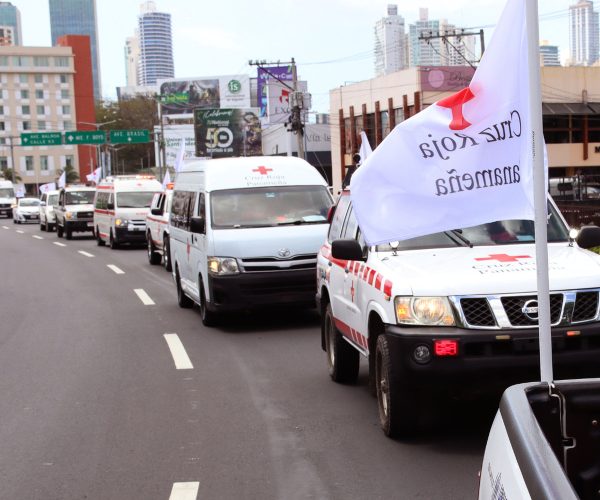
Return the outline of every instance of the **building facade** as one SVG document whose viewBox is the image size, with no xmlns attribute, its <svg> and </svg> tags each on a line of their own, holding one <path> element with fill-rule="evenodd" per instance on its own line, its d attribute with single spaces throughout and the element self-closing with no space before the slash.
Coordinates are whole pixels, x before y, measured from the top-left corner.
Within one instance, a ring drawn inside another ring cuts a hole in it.
<svg viewBox="0 0 600 500">
<path fill-rule="evenodd" d="M 569 30 L 570 52 L 570 64 L 575 65 L 590 66 L 599 60 L 599 20 L 598 13 L 594 11 L 593 1 L 587 0 L 580 0 L 578 3 L 569 7 Z"/>
<path fill-rule="evenodd" d="M 0 45 L 22 45 L 22 33 L 20 12 L 18 8 L 9 2 L 4 1 L 0 1 Z"/>
<path fill-rule="evenodd" d="M 96 4 L 95 0 L 49 0 L 50 14 L 50 21 L 52 45 L 57 45 L 58 39 L 63 36 L 68 35 L 86 35 L 90 37 L 90 43 L 93 77 L 93 93 L 95 100 L 102 100 L 100 65 L 96 8 Z"/>
<path fill-rule="evenodd" d="M 471 67 L 449 67 L 426 67 L 412 68 L 389 75 L 334 89 L 330 93 L 332 160 L 332 173 L 334 189 L 340 189 L 342 181 L 349 167 L 353 166 L 353 155 L 360 150 L 360 131 L 365 130 L 373 150 L 397 124 L 419 112 L 426 107 L 468 86 L 474 71 Z M 600 66 L 588 67 L 575 66 L 567 67 L 541 66 L 543 125 L 551 177 L 571 176 L 577 174 L 600 175 L 600 100 L 596 97 L 595 101 L 587 96 L 600 96 Z"/>
<path fill-rule="evenodd" d="M 28 194 L 38 195 L 38 185 L 55 181 L 59 170 L 70 164 L 79 171 L 78 151 L 76 146 L 70 145 L 40 146 L 26 146 L 21 143 L 21 134 L 32 132 L 62 132 L 66 130 L 74 130 L 77 120 L 75 109 L 74 61 L 73 50 L 69 47 L 13 47 L 5 46 L 0 48 L 0 169 L 11 168 L 20 176 Z"/>
<path fill-rule="evenodd" d="M 138 69 L 140 49 L 139 46 L 139 37 L 137 35 L 129 37 L 126 40 L 124 51 L 125 70 L 126 78 L 126 87 L 134 87 L 138 85 Z"/>
<path fill-rule="evenodd" d="M 397 10 L 397 5 L 388 5 L 387 10 L 387 16 L 376 22 L 374 30 L 375 42 L 374 48 L 375 58 L 375 76 L 381 76 L 404 69 L 407 65 L 407 37 L 405 31 L 405 22 L 403 17 L 398 15 Z"/>
<path fill-rule="evenodd" d="M 138 79 L 137 84 L 142 86 L 155 85 L 158 80 L 173 78 L 174 74 L 171 22 L 170 14 L 157 11 L 155 2 L 149 1 L 142 4 L 142 11 L 138 18 L 139 48 Z"/>
<path fill-rule="evenodd" d="M 558 46 L 554 45 L 550 45 L 547 41 L 543 41 L 539 48 L 540 58 L 540 64 L 543 66 L 561 66 L 559 55 L 559 50 Z"/>
</svg>

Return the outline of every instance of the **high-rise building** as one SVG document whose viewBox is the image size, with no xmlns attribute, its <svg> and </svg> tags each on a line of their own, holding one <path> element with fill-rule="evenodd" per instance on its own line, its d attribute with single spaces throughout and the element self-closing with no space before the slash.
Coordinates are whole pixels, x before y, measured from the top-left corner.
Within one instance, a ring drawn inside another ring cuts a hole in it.
<svg viewBox="0 0 600 500">
<path fill-rule="evenodd" d="M 554 45 L 550 45 L 548 41 L 544 40 L 539 46 L 540 58 L 540 64 L 543 66 L 561 66 L 559 55 L 559 51 L 558 46 Z"/>
<path fill-rule="evenodd" d="M 11 4 L 10 2 L 0 1 L 0 31 L 2 32 L 0 35 L 0 45 L 22 45 L 22 34 L 20 12 L 17 7 Z"/>
<path fill-rule="evenodd" d="M 158 80 L 172 78 L 174 77 L 174 69 L 172 43 L 171 18 L 170 14 L 158 12 L 154 1 L 148 1 L 142 4 L 141 12 L 138 18 L 139 46 L 138 85 L 146 86 L 156 84 Z"/>
<path fill-rule="evenodd" d="M 124 53 L 126 76 L 126 85 L 130 87 L 138 85 L 138 67 L 140 50 L 139 43 L 139 38 L 136 31 L 136 36 L 128 37 L 125 44 Z"/>
<path fill-rule="evenodd" d="M 374 30 L 375 38 L 375 72 L 376 76 L 383 76 L 404 69 L 407 65 L 407 40 L 405 32 L 405 22 L 403 17 L 398 15 L 397 10 L 397 5 L 390 4 L 387 8 L 387 16 L 382 18 L 376 22 Z"/>
<path fill-rule="evenodd" d="M 589 66 L 595 63 L 599 58 L 599 20 L 598 13 L 594 11 L 593 2 L 589 0 L 579 0 L 578 3 L 569 7 L 569 19 L 570 61 L 572 65 L 578 65 Z"/>
<path fill-rule="evenodd" d="M 99 101 L 102 97 L 101 88 L 100 61 L 99 54 L 97 21 L 95 0 L 49 0 L 51 36 L 52 44 L 56 45 L 59 37 L 66 35 L 86 35 L 90 37 L 90 43 L 93 79 L 94 98 Z"/>
</svg>

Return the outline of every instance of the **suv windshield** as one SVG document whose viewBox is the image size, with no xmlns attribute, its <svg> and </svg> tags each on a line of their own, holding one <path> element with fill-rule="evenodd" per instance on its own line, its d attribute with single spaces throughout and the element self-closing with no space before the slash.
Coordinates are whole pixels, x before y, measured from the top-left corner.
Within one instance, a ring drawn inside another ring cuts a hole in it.
<svg viewBox="0 0 600 500">
<path fill-rule="evenodd" d="M 149 191 L 147 192 L 121 192 L 116 194 L 116 205 L 121 208 L 149 208 L 155 193 Z"/>
<path fill-rule="evenodd" d="M 504 220 L 479 225 L 467 228 L 452 230 L 409 239 L 399 242 L 397 250 L 406 250 L 461 246 L 482 246 L 530 243 L 535 243 L 534 222 L 527 220 Z M 559 217 L 555 208 L 549 204 L 549 219 L 547 228 L 548 242 L 568 242 L 568 229 Z M 388 244 L 376 246 L 377 251 L 391 251 L 392 247 Z"/>
<path fill-rule="evenodd" d="M 213 228 L 231 228 L 305 224 L 327 224 L 327 212 L 332 203 L 328 190 L 323 186 L 280 186 L 276 187 L 235 189 L 211 192 L 211 219 Z"/>
<path fill-rule="evenodd" d="M 0 189 L 0 197 L 5 198 L 14 198 L 15 196 L 14 189 L 12 188 L 4 188 Z"/>
<path fill-rule="evenodd" d="M 94 199 L 95 191 L 70 191 L 66 193 L 65 200 L 66 205 L 73 205 L 92 204 Z"/>
</svg>

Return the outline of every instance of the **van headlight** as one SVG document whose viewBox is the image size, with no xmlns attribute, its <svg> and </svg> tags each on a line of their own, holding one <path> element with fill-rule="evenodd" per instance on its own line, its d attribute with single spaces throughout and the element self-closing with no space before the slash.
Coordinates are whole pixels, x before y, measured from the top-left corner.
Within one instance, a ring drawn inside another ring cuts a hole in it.
<svg viewBox="0 0 600 500">
<path fill-rule="evenodd" d="M 120 227 L 129 225 L 128 224 L 128 220 L 126 219 L 117 218 L 115 221 L 115 226 Z"/>
<path fill-rule="evenodd" d="M 454 316 L 449 302 L 446 297 L 395 297 L 394 301 L 397 321 L 399 324 L 414 325 L 441 326 L 455 326 Z"/>
<path fill-rule="evenodd" d="M 230 275 L 239 273 L 239 267 L 236 259 L 229 257 L 208 257 L 207 261 L 209 273 L 213 275 Z"/>
</svg>

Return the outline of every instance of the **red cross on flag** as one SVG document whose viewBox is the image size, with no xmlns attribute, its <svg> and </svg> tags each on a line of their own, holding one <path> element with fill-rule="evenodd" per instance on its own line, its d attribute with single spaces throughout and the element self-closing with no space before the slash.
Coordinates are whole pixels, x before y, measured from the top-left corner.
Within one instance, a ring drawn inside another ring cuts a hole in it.
<svg viewBox="0 0 600 500">
<path fill-rule="evenodd" d="M 368 244 L 377 244 L 500 220 L 519 219 L 534 220 L 533 175 L 531 146 L 530 93 L 530 79 L 525 11 L 527 2 L 523 0 L 508 0 L 489 45 L 468 87 L 433 104 L 397 126 L 371 154 L 353 176 L 350 188 L 356 215 Z"/>
</svg>

